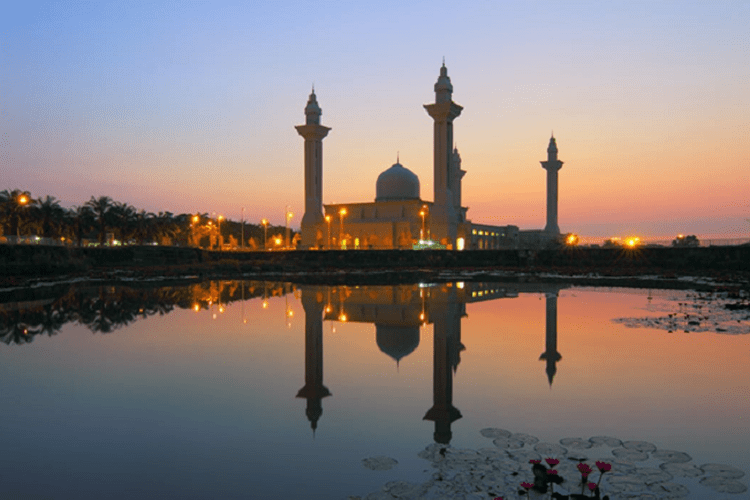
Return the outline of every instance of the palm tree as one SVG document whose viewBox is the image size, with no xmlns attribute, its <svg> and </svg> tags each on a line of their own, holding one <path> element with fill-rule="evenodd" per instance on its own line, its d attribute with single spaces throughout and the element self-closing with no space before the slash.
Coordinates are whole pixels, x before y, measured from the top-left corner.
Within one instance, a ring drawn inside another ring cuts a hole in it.
<svg viewBox="0 0 750 500">
<path fill-rule="evenodd" d="M 29 205 L 33 205 L 35 202 L 28 191 L 22 191 L 18 189 L 0 191 L 0 211 L 4 224 L 4 232 L 6 235 L 19 237 L 20 233 L 20 218 L 25 215 L 25 207 Z"/>
<path fill-rule="evenodd" d="M 54 197 L 48 195 L 43 198 L 38 199 L 36 206 L 32 207 L 31 214 L 41 221 L 41 231 L 44 238 L 60 237 L 63 218 L 65 213 L 58 200 Z"/>
<path fill-rule="evenodd" d="M 87 204 L 79 207 L 74 207 L 70 212 L 73 223 L 73 230 L 77 242 L 77 246 L 82 246 L 82 241 L 84 234 L 87 234 L 92 228 L 95 220 L 95 216 L 90 206 Z"/>
<path fill-rule="evenodd" d="M 100 196 L 98 199 L 92 196 L 90 200 L 85 204 L 92 209 L 99 225 L 99 242 L 102 246 L 105 241 L 107 230 L 107 222 L 108 214 L 113 204 L 113 200 L 107 196 Z"/>
</svg>

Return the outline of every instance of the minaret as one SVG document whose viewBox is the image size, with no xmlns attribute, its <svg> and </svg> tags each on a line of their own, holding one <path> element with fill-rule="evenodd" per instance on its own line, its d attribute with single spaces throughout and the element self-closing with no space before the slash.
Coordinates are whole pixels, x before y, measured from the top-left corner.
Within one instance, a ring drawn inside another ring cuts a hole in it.
<svg viewBox="0 0 750 500">
<path fill-rule="evenodd" d="M 546 312 L 545 351 L 538 359 L 546 361 L 546 372 L 550 388 L 557 370 L 555 364 L 563 358 L 557 350 L 557 292 L 546 293 Z"/>
<path fill-rule="evenodd" d="M 320 124 L 321 109 L 318 104 L 313 88 L 305 108 L 306 124 L 294 127 L 305 140 L 304 149 L 305 175 L 305 211 L 301 223 L 302 248 L 308 249 L 318 246 L 317 228 L 326 224 L 322 212 L 322 141 L 331 129 Z"/>
<path fill-rule="evenodd" d="M 467 172 L 461 169 L 461 158 L 457 148 L 454 147 L 451 160 L 451 178 L 453 182 L 451 189 L 453 196 L 454 209 L 456 211 L 459 222 L 463 222 L 461 215 L 462 201 L 462 178 Z"/>
<path fill-rule="evenodd" d="M 557 156 L 558 152 L 555 138 L 552 136 L 547 150 L 548 154 L 548 160 L 541 162 L 542 166 L 547 172 L 547 223 L 545 229 L 546 232 L 552 235 L 560 235 L 560 230 L 558 224 L 558 170 L 562 167 L 563 162 L 558 160 Z"/>
<path fill-rule="evenodd" d="M 459 116 L 463 108 L 452 101 L 452 92 L 453 88 L 447 73 L 447 69 L 443 62 L 438 79 L 434 87 L 435 93 L 435 103 L 423 106 L 434 121 L 434 204 L 431 211 L 431 232 L 439 242 L 455 247 L 457 232 L 457 215 L 454 205 L 455 201 L 451 189 L 457 186 L 452 166 L 453 130 L 453 120 Z"/>
</svg>

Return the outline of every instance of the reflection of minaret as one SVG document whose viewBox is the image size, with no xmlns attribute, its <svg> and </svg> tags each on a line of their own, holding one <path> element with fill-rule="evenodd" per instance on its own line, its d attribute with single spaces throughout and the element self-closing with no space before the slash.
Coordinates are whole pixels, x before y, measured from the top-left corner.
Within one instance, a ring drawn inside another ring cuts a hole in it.
<svg viewBox="0 0 750 500">
<path fill-rule="evenodd" d="M 322 336 L 323 324 L 322 316 L 323 304 L 318 301 L 313 291 L 308 289 L 303 289 L 301 301 L 305 312 L 305 386 L 299 390 L 297 397 L 307 399 L 306 414 L 314 433 L 317 427 L 317 423 L 322 414 L 322 398 L 332 395 L 323 384 L 323 340 Z"/>
<path fill-rule="evenodd" d="M 546 349 L 544 353 L 540 356 L 540 360 L 546 360 L 546 371 L 550 386 L 552 385 L 553 379 L 556 372 L 556 363 L 562 359 L 561 355 L 557 350 L 557 293 L 551 292 L 546 294 L 546 340 L 545 344 Z"/>
<path fill-rule="evenodd" d="M 306 124 L 294 127 L 305 140 L 304 149 L 305 175 L 305 211 L 301 222 L 302 248 L 316 247 L 318 242 L 316 226 L 325 224 L 322 212 L 322 141 L 331 129 L 320 124 L 321 109 L 317 102 L 314 88 L 305 107 Z"/>
<path fill-rule="evenodd" d="M 424 105 L 425 109 L 434 121 L 434 203 L 431 213 L 431 233 L 442 243 L 449 245 L 455 245 L 457 230 L 457 215 L 454 205 L 455 201 L 451 190 L 459 188 L 460 184 L 454 175 L 452 162 L 453 134 L 453 120 L 459 116 L 463 108 L 452 101 L 452 92 L 453 88 L 447 73 L 447 69 L 444 63 L 440 70 L 440 75 L 434 87 L 435 93 L 435 103 Z"/>
<path fill-rule="evenodd" d="M 548 160 L 541 162 L 542 166 L 547 172 L 547 223 L 545 228 L 545 232 L 557 235 L 561 234 L 558 224 L 558 172 L 564 163 L 557 158 L 558 151 L 555 138 L 552 136 L 547 150 L 548 154 Z"/>
<path fill-rule="evenodd" d="M 459 352 L 463 347 L 460 342 L 461 322 L 463 304 L 459 304 L 455 295 L 455 288 L 449 288 L 447 296 L 448 301 L 444 304 L 437 304 L 431 310 L 431 318 L 433 323 L 434 341 L 433 374 L 433 405 L 424 416 L 425 420 L 435 421 L 434 439 L 436 443 L 448 444 L 452 438 L 451 423 L 462 416 L 460 411 L 452 405 L 453 373 L 457 367 L 459 356 Z"/>
</svg>

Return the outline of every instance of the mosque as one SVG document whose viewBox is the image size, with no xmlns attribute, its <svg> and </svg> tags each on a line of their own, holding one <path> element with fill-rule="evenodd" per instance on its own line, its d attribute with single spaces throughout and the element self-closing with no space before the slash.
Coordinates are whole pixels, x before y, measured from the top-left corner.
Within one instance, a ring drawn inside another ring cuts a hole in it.
<svg viewBox="0 0 750 500">
<path fill-rule="evenodd" d="M 406 249 L 435 248 L 460 250 L 469 249 L 494 249 L 539 248 L 561 237 L 557 222 L 558 172 L 563 163 L 557 159 L 557 148 L 555 138 L 550 139 L 547 161 L 540 162 L 547 173 L 547 224 L 544 230 L 519 231 L 517 225 L 497 226 L 474 224 L 467 217 L 468 208 L 462 205 L 462 179 L 466 172 L 461 167 L 461 159 L 453 140 L 453 121 L 460 115 L 463 108 L 452 100 L 453 88 L 444 62 L 434 88 L 435 102 L 423 106 L 434 122 L 434 201 L 422 200 L 418 176 L 398 162 L 377 176 L 376 195 L 374 202 L 364 202 L 322 205 L 322 141 L 331 129 L 320 124 L 321 109 L 313 89 L 305 108 L 306 124 L 294 127 L 304 139 L 305 210 L 301 225 L 301 249 Z"/>
</svg>

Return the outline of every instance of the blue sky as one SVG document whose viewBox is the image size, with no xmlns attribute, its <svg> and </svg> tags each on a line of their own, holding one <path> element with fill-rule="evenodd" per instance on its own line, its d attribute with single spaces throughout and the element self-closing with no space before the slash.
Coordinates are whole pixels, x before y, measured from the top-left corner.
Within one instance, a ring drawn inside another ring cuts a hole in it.
<svg viewBox="0 0 750 500">
<path fill-rule="evenodd" d="M 402 163 L 420 176 L 423 199 L 432 200 L 432 123 L 421 106 L 433 100 L 433 87 L 443 56 L 454 86 L 454 100 L 465 108 L 455 123 L 455 138 L 465 164 L 464 197 L 472 221 L 543 228 L 545 177 L 541 166 L 550 132 L 554 130 L 565 166 L 560 173 L 560 228 L 592 236 L 636 234 L 668 237 L 680 231 L 716 237 L 741 237 L 750 234 L 750 149 L 747 142 L 750 135 L 750 2 L 542 2 L 337 2 L 25 2 L 12 5 L 2 21 L 1 154 L 2 189 L 28 188 L 34 196 L 54 195 L 69 207 L 103 194 L 152 211 L 217 212 L 238 220 L 243 205 L 250 220 L 266 217 L 281 224 L 286 204 L 302 216 L 302 140 L 292 128 L 305 120 L 302 112 L 313 82 L 323 111 L 323 123 L 333 129 L 324 143 L 324 202 L 372 201 L 376 176 L 400 156 Z"/>
</svg>

